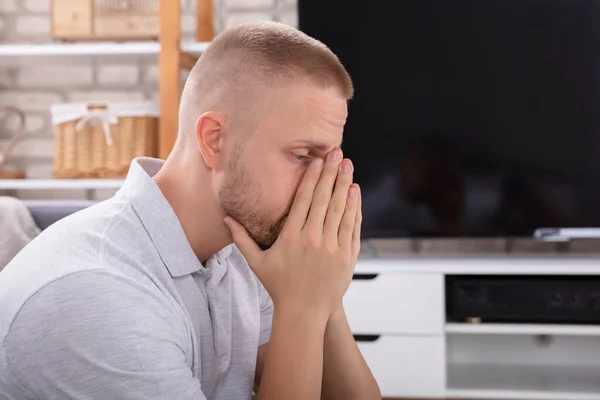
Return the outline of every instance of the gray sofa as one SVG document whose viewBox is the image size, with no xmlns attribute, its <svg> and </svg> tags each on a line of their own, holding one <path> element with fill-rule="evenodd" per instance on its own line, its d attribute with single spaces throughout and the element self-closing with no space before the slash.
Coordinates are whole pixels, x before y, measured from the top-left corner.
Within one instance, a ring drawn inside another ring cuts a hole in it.
<svg viewBox="0 0 600 400">
<path fill-rule="evenodd" d="M 23 200 L 38 227 L 43 230 L 55 222 L 67 216 L 92 205 L 96 203 L 95 201 L 81 200 Z"/>
<path fill-rule="evenodd" d="M 40 230 L 44 230 L 62 218 L 95 204 L 93 201 L 37 200 L 22 200 L 8 196 L 0 196 L 0 271 L 32 240 L 38 235 Z"/>
</svg>

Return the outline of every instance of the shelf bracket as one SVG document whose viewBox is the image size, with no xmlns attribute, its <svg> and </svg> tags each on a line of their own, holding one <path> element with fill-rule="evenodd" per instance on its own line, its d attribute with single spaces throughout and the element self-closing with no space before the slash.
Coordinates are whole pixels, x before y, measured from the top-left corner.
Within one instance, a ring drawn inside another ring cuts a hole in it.
<svg viewBox="0 0 600 400">
<path fill-rule="evenodd" d="M 196 24 L 196 40 L 199 42 L 211 42 L 214 38 L 214 4 L 213 0 L 196 0 L 196 15 L 197 19 Z"/>
<path fill-rule="evenodd" d="M 180 60 L 181 68 L 188 70 L 191 70 L 195 64 L 197 62 L 198 58 L 190 54 L 185 52 L 181 52 L 180 56 Z"/>
</svg>

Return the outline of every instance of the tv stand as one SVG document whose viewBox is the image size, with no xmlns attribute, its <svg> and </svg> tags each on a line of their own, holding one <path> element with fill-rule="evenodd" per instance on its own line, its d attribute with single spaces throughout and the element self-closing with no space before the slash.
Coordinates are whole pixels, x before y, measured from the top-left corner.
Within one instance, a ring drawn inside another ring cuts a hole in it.
<svg viewBox="0 0 600 400">
<path fill-rule="evenodd" d="M 362 353 L 379 383 L 384 398 L 438 399 L 600 400 L 600 325 L 556 324 L 501 324 L 446 322 L 445 279 L 447 275 L 600 275 L 600 258 L 598 254 L 555 254 L 530 255 L 476 255 L 462 256 L 400 255 L 384 258 L 366 255 L 360 258 L 355 268 L 355 277 L 344 299 L 344 303 L 349 322 Z"/>
</svg>

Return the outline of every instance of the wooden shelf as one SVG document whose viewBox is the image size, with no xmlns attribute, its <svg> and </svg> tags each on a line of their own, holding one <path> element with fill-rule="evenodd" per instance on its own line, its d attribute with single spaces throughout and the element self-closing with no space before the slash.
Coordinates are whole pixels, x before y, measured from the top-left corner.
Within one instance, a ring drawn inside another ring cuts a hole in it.
<svg viewBox="0 0 600 400">
<path fill-rule="evenodd" d="M 27 190 L 80 189 L 90 190 L 93 189 L 119 189 L 123 183 L 123 180 L 119 179 L 10 179 L 8 180 L 0 180 L 0 190 Z"/>
<path fill-rule="evenodd" d="M 527 399 L 564 400 L 568 399 L 579 400 L 596 400 L 600 398 L 600 367 L 586 367 L 564 366 L 560 367 L 546 366 L 502 365 L 475 364 L 451 364 L 448 368 L 448 388 L 446 394 L 448 398 L 477 399 Z"/>
<path fill-rule="evenodd" d="M 145 41 L 141 42 L 89 42 L 67 43 L 35 44 L 8 44 L 0 45 L 0 66 L 24 66 L 42 63 L 52 63 L 59 64 L 81 62 L 88 62 L 93 59 L 112 60 L 120 62 L 142 60 L 152 60 L 156 62 L 161 50 L 160 43 L 152 41 Z M 181 51 L 198 57 L 207 47 L 209 43 L 205 42 L 190 42 L 181 44 Z"/>
<path fill-rule="evenodd" d="M 569 325 L 547 324 L 518 324 L 484 323 L 479 324 L 457 323 L 447 323 L 445 326 L 445 332 L 451 334 L 475 334 L 530 335 L 556 335 L 579 336 L 600 336 L 600 326 L 588 325 Z"/>
</svg>

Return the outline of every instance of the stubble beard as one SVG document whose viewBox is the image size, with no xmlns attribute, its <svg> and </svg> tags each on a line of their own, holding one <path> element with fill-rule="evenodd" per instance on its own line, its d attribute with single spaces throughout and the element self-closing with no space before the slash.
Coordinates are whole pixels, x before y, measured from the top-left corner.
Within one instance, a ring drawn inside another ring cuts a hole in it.
<svg viewBox="0 0 600 400">
<path fill-rule="evenodd" d="M 232 151 L 231 161 L 228 166 L 228 172 L 224 183 L 219 192 L 219 203 L 226 214 L 232 217 L 245 227 L 249 235 L 263 251 L 269 249 L 275 242 L 284 225 L 287 213 L 274 220 L 270 217 L 270 213 L 265 208 L 262 201 L 263 195 L 261 187 L 251 181 L 246 168 L 242 165 L 241 156 L 241 149 L 237 148 Z"/>
</svg>

